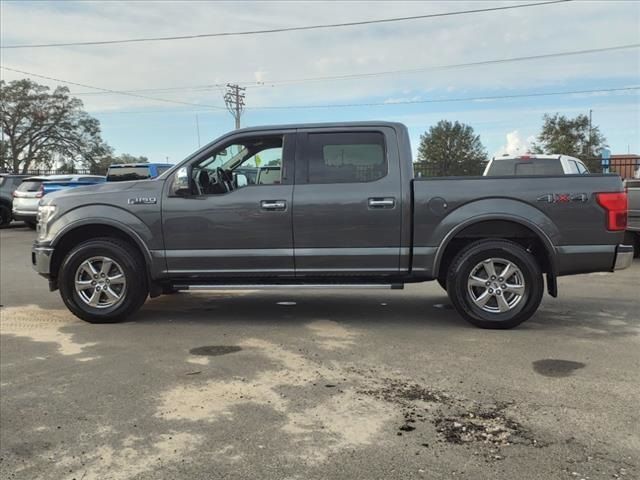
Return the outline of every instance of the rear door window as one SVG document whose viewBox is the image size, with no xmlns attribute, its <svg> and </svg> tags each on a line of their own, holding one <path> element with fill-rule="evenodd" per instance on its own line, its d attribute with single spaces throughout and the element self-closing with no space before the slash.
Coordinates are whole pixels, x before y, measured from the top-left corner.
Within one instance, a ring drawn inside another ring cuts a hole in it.
<svg viewBox="0 0 640 480">
<path fill-rule="evenodd" d="M 383 133 L 378 132 L 348 132 L 343 133 L 308 133 L 305 151 L 305 156 L 308 163 L 308 183 L 318 184 L 327 183 L 359 183 L 376 181 L 387 175 L 387 163 Z"/>
</svg>

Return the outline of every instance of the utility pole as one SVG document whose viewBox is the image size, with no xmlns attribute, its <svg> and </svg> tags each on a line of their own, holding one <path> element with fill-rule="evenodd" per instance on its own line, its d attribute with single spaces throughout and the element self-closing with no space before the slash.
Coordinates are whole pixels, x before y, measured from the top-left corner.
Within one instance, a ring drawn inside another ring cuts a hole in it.
<svg viewBox="0 0 640 480">
<path fill-rule="evenodd" d="M 200 134 L 199 123 L 198 114 L 195 115 L 196 123 L 196 127 L 198 143 L 198 148 L 200 148 L 201 144 L 200 138 Z"/>
<path fill-rule="evenodd" d="M 224 96 L 225 104 L 230 113 L 234 116 L 236 129 L 240 129 L 240 118 L 244 109 L 245 103 L 245 93 L 243 92 L 247 89 L 236 84 L 227 84 L 227 90 Z"/>
<path fill-rule="evenodd" d="M 589 109 L 589 127 L 588 148 L 588 154 L 590 158 L 592 155 L 592 109 Z"/>
</svg>

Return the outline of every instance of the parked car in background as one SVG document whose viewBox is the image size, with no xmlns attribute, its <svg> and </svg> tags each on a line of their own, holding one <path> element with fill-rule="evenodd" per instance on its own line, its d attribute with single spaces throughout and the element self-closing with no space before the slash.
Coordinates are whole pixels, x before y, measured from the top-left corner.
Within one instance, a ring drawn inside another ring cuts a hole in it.
<svg viewBox="0 0 640 480">
<path fill-rule="evenodd" d="M 139 163 L 137 164 L 115 164 L 110 166 L 107 173 L 107 181 L 111 182 L 118 181 L 122 181 L 143 180 L 157 177 L 172 167 L 172 164 L 160 163 Z"/>
<path fill-rule="evenodd" d="M 625 241 L 628 244 L 634 245 L 636 257 L 640 256 L 640 179 L 629 179 L 625 181 L 625 186 L 628 196 L 628 220 Z"/>
<path fill-rule="evenodd" d="M 8 225 L 11 221 L 12 217 L 13 193 L 27 175 L 4 174 L 0 174 L 0 227 Z"/>
<path fill-rule="evenodd" d="M 525 154 L 520 156 L 505 156 L 492 158 L 487 165 L 483 174 L 485 176 L 505 176 L 514 175 L 518 176 L 527 175 L 573 175 L 590 174 L 589 170 L 582 161 L 576 158 L 564 155 Z"/>
<path fill-rule="evenodd" d="M 22 183 L 18 187 L 13 193 L 13 202 L 12 213 L 14 219 L 23 221 L 30 227 L 35 229 L 37 222 L 36 216 L 39 202 L 42 197 L 49 193 L 65 189 L 81 186 L 85 186 L 99 183 L 103 183 L 107 180 L 103 176 L 85 175 L 71 175 L 56 175 L 27 177 L 22 179 Z"/>
</svg>

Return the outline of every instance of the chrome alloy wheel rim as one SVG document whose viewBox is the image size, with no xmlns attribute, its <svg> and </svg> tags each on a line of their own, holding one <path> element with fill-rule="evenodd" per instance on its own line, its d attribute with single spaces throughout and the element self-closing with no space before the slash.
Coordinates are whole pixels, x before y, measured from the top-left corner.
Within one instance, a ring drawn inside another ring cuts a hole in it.
<svg viewBox="0 0 640 480">
<path fill-rule="evenodd" d="M 76 271 L 75 278 L 75 288 L 76 292 L 82 301 L 87 305 L 91 307 L 100 309 L 114 306 L 120 303 L 124 298 L 127 286 L 125 276 L 122 267 L 115 261 L 109 257 L 96 256 L 88 259 L 80 264 Z"/>
<path fill-rule="evenodd" d="M 484 311 L 495 314 L 505 313 L 514 309 L 523 299 L 526 287 L 523 273 L 513 262 L 499 258 L 489 258 L 477 264 L 471 271 L 469 275 L 467 285 L 470 298 L 475 305 Z"/>
</svg>

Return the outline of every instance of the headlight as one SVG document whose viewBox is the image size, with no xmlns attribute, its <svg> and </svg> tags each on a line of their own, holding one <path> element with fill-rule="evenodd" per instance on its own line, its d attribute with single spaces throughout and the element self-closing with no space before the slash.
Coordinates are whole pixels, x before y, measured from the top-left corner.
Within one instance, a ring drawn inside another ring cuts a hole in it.
<svg viewBox="0 0 640 480">
<path fill-rule="evenodd" d="M 48 224 L 53 217 L 55 213 L 56 209 L 56 205 L 39 205 L 37 214 L 38 230 L 38 239 L 41 240 L 45 238 L 47 234 Z"/>
</svg>

